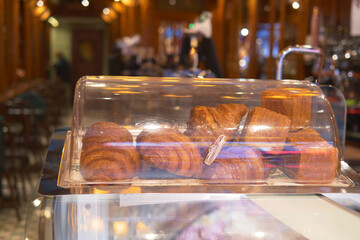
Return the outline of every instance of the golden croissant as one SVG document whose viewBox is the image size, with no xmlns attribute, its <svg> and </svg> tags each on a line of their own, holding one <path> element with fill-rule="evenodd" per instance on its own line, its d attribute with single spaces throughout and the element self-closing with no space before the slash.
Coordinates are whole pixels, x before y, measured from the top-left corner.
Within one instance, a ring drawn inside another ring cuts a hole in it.
<svg viewBox="0 0 360 240">
<path fill-rule="evenodd" d="M 180 176 L 189 177 L 197 177 L 202 174 L 203 160 L 198 150 L 191 141 L 191 139 L 182 133 L 175 129 L 164 129 L 166 128 L 153 131 L 142 131 L 137 138 L 137 148 L 141 158 L 148 164 Z"/>
<path fill-rule="evenodd" d="M 233 138 L 242 118 L 247 112 L 247 107 L 243 104 L 235 104 L 231 103 L 229 104 L 219 104 L 216 108 L 203 106 L 197 106 L 193 107 L 191 111 L 187 129 L 185 134 L 190 137 L 193 142 L 197 143 L 197 145 L 201 154 L 204 154 L 208 148 L 210 144 L 215 142 L 220 135 L 224 135 L 228 141 Z"/>
<path fill-rule="evenodd" d="M 222 150 L 213 163 L 209 166 L 205 165 L 201 178 L 207 180 L 226 180 L 232 182 L 246 182 L 259 180 L 263 180 L 265 176 L 264 170 L 266 159 L 262 156 L 261 152 L 254 148 L 245 146 L 238 146 L 234 147 L 230 147 Z"/>
<path fill-rule="evenodd" d="M 83 144 L 80 162 L 81 173 L 86 181 L 110 181 L 126 179 L 136 176 L 140 169 L 140 160 L 139 155 L 133 145 L 133 140 L 130 132 L 126 129 L 114 123 L 108 122 L 100 122 L 92 125 L 87 131 L 83 139 Z"/>
</svg>

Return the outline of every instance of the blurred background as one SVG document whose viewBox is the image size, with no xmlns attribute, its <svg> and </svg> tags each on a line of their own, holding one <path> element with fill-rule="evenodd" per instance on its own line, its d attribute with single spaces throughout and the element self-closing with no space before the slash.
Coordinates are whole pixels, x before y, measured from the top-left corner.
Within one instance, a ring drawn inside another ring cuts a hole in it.
<svg viewBox="0 0 360 240">
<path fill-rule="evenodd" d="M 348 119 L 347 136 L 356 141 L 360 141 L 360 85 L 359 81 L 360 75 L 360 0 L 196 0 L 25 0 L 0 0 L 0 94 L 0 103 L 20 97 L 23 102 L 35 96 L 21 96 L 29 91 L 37 93 L 38 103 L 29 104 L 38 109 L 41 100 L 50 131 L 61 122 L 62 110 L 71 111 L 73 91 L 77 80 L 83 75 L 103 75 L 203 77 L 211 77 L 275 79 L 276 59 L 279 51 L 290 45 L 301 44 L 309 44 L 323 49 L 325 53 L 325 64 L 319 72 L 319 59 L 313 56 L 291 55 L 285 59 L 282 78 L 314 80 L 320 72 L 321 83 L 335 85 L 341 90 L 347 99 L 348 109 Z"/>
</svg>

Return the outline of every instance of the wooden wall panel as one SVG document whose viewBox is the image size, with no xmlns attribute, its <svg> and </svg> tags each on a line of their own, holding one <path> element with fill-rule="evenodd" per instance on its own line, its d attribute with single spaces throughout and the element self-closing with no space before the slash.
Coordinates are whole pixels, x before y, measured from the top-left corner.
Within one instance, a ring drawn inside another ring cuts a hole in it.
<svg viewBox="0 0 360 240">
<path fill-rule="evenodd" d="M 140 32 L 140 5 L 138 5 L 134 7 L 134 32 L 135 34 L 139 34 Z"/>
<path fill-rule="evenodd" d="M 121 37 L 127 36 L 127 21 L 126 12 L 126 8 L 125 8 L 123 13 L 122 13 L 120 17 L 121 19 Z"/>
<path fill-rule="evenodd" d="M 6 59 L 6 63 L 7 65 L 5 69 L 6 73 L 6 80 L 7 88 L 16 86 L 18 79 L 16 75 L 16 70 L 19 64 L 19 17 L 20 5 L 19 0 L 6 0 L 5 3 L 5 7 L 6 15 L 5 13 L 6 29 L 5 45 Z"/>
<path fill-rule="evenodd" d="M 128 28 L 128 36 L 131 36 L 135 34 L 135 7 L 128 7 L 127 9 L 128 13 L 128 17 L 127 21 L 128 20 L 127 24 Z"/>
<path fill-rule="evenodd" d="M 34 74 L 33 63 L 33 58 L 32 54 L 33 50 L 32 41 L 32 13 L 31 11 L 33 6 L 31 1 L 24 1 L 24 23 L 25 27 L 24 38 L 25 43 L 24 44 L 24 48 L 25 54 L 24 52 L 25 60 L 24 58 L 25 63 L 24 66 L 26 74 L 26 80 L 29 81 L 33 78 Z"/>
<path fill-rule="evenodd" d="M 148 0 L 142 0 L 140 3 L 140 26 L 141 40 L 141 44 L 144 46 L 151 46 L 152 27 L 151 23 L 153 22 L 152 19 L 152 10 L 153 6 L 154 5 L 150 6 L 150 1 Z"/>
<path fill-rule="evenodd" d="M 0 34 L 0 93 L 4 92 L 6 90 L 5 67 L 5 35 L 2 31 Z M 0 29 L 4 29 L 5 23 L 5 18 L 4 20 L 5 14 L 5 0 L 0 0 Z"/>
<path fill-rule="evenodd" d="M 43 52 L 42 57 L 43 55 L 43 60 L 42 65 L 45 66 L 49 66 L 50 58 L 50 24 L 49 24 L 46 22 L 44 22 L 43 25 L 43 30 L 44 28 L 42 39 L 43 37 Z M 47 69 L 46 68 L 44 72 L 43 70 L 43 75 L 42 79 L 47 79 L 49 78 Z"/>
<path fill-rule="evenodd" d="M 33 59 L 32 66 L 34 70 L 34 74 L 33 78 L 38 78 L 40 75 L 40 56 L 41 58 L 40 49 L 40 26 L 38 18 L 33 16 L 32 19 L 32 24 L 33 28 L 32 35 L 32 45 L 33 49 L 32 53 Z"/>
</svg>

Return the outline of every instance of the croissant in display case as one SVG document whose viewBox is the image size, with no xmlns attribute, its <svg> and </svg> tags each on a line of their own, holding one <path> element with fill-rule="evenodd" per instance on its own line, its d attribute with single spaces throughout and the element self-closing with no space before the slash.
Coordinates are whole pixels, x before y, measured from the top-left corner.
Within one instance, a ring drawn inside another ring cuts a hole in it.
<svg viewBox="0 0 360 240">
<path fill-rule="evenodd" d="M 291 120 L 286 116 L 267 109 L 262 107 L 256 107 L 249 110 L 249 111 L 242 134 L 241 138 L 246 142 L 254 146 L 259 148 L 268 146 L 269 150 L 277 151 L 281 151 L 285 145 L 286 140 L 291 124 Z"/>
<path fill-rule="evenodd" d="M 300 182 L 330 182 L 335 178 L 338 165 L 337 156 L 338 158 L 338 153 L 337 149 L 322 138 L 319 133 L 312 129 L 308 128 L 300 131 L 288 133 L 287 141 L 289 144 L 284 152 L 286 153 L 282 163 L 282 169 L 286 174 Z"/>
<path fill-rule="evenodd" d="M 145 161 L 148 164 L 175 174 L 180 176 L 189 177 L 198 177 L 202 174 L 203 160 L 198 150 L 196 147 L 186 135 L 175 129 L 168 129 L 164 128 L 159 130 L 147 131 L 142 131 L 137 138 L 137 146 L 141 159 Z"/>
<path fill-rule="evenodd" d="M 212 180 L 225 180 L 230 183 L 243 182 L 247 182 L 264 180 L 265 176 L 265 172 L 266 160 L 261 153 L 261 152 L 256 149 L 251 147 L 241 146 L 235 147 L 228 147 L 223 149 L 219 154 L 214 162 L 209 166 L 205 166 L 202 176 L 203 179 Z"/>
<path fill-rule="evenodd" d="M 133 140 L 130 132 L 126 129 L 114 123 L 108 122 L 99 122 L 90 126 L 83 139 L 83 144 L 80 162 L 81 173 L 86 181 L 105 181 L 120 180 L 133 177 L 139 172 L 140 166 L 140 162 L 139 155 L 132 144 Z"/>
<path fill-rule="evenodd" d="M 216 141 L 216 140 L 220 135 L 224 135 L 228 140 L 231 140 L 239 125 L 241 120 L 247 111 L 247 107 L 243 104 L 238 104 L 230 103 L 228 104 L 220 104 L 216 107 L 196 106 L 191 109 L 190 116 L 188 123 L 188 127 L 185 133 L 187 135 L 195 142 L 206 142 L 210 144 Z M 204 149 L 200 151 L 202 152 L 206 151 Z"/>
<path fill-rule="evenodd" d="M 258 185 L 263 187 L 313 184 L 318 185 L 341 186 L 353 184 L 340 171 L 340 164 L 342 148 L 333 111 L 329 102 L 319 86 L 306 81 L 286 80 L 282 81 L 245 79 L 199 79 L 98 76 L 79 79 L 75 92 L 72 129 L 67 135 L 58 178 L 58 185 L 66 188 L 97 185 L 170 186 L 207 186 L 227 184 L 234 185 Z"/>
<path fill-rule="evenodd" d="M 265 90 L 261 92 L 261 107 L 263 107 L 270 110 L 286 116 L 291 120 L 291 131 L 295 131 L 309 126 L 311 119 L 311 107 L 312 101 L 311 101 L 313 93 L 307 89 L 296 88 L 282 87 L 277 88 Z"/>
</svg>

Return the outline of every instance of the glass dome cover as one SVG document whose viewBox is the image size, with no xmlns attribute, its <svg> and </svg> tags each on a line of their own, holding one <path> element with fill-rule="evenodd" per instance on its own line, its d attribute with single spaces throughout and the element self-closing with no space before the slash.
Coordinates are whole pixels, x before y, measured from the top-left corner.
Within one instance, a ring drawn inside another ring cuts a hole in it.
<svg viewBox="0 0 360 240">
<path fill-rule="evenodd" d="M 86 76 L 78 81 L 75 92 L 72 129 L 67 136 L 59 172 L 58 186 L 66 188 L 76 188 L 90 186 L 196 186 L 212 185 L 271 186 L 313 185 L 320 186 L 351 186 L 351 181 L 340 173 L 340 163 L 342 156 L 342 148 L 335 117 L 330 103 L 320 87 L 307 81 L 285 80 L 225 79 L 124 77 L 104 76 Z"/>
</svg>

